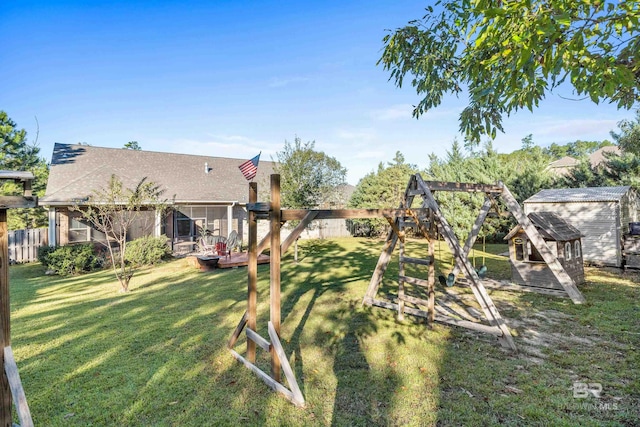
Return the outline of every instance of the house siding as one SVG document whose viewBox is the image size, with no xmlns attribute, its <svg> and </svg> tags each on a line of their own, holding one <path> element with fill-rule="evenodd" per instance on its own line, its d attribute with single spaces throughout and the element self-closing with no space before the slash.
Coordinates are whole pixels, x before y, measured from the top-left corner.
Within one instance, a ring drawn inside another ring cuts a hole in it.
<svg viewBox="0 0 640 427">
<path fill-rule="evenodd" d="M 549 211 L 556 213 L 583 233 L 582 244 L 583 257 L 584 261 L 597 264 L 620 266 L 622 261 L 621 251 L 620 208 L 621 204 L 617 202 L 578 202 L 552 203 L 524 202 L 525 213 Z"/>
</svg>

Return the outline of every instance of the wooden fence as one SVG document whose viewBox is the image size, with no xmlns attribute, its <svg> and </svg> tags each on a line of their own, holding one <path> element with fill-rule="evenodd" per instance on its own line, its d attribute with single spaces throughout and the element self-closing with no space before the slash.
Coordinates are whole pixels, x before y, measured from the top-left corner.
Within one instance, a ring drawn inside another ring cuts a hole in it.
<svg viewBox="0 0 640 427">
<path fill-rule="evenodd" d="M 14 230 L 8 232 L 8 239 L 9 261 L 12 263 L 20 263 L 37 261 L 38 248 L 48 244 L 48 228 L 36 228 L 38 229 Z"/>
</svg>

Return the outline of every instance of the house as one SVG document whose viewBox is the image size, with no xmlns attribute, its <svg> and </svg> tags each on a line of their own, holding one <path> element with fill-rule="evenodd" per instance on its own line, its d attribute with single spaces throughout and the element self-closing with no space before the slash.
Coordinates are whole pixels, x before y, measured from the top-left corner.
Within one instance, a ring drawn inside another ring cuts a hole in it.
<svg viewBox="0 0 640 427">
<path fill-rule="evenodd" d="M 49 242 L 54 245 L 101 240 L 104 236 L 88 224 L 78 212 L 69 209 L 77 204 L 81 207 L 82 201 L 94 191 L 105 187 L 112 174 L 118 176 L 126 187 L 133 188 L 144 177 L 165 189 L 165 197 L 172 199 L 173 206 L 168 215 L 162 219 L 150 208 L 142 217 L 136 227 L 129 231 L 131 239 L 150 234 L 169 236 L 174 249 L 176 245 L 191 246 L 197 241 L 202 230 L 208 230 L 214 234 L 226 236 L 235 229 L 245 242 L 247 232 L 245 207 L 248 200 L 248 184 L 238 167 L 247 159 L 239 159 L 88 146 L 55 143 L 46 192 L 39 204 L 49 208 Z M 263 200 L 269 192 L 269 176 L 273 173 L 274 163 L 269 161 L 260 161 L 256 180 Z"/>
<path fill-rule="evenodd" d="M 571 169 L 575 168 L 579 164 L 579 160 L 576 159 L 570 156 L 566 156 L 550 163 L 547 168 L 551 173 L 555 175 L 560 176 L 568 175 Z"/>
<path fill-rule="evenodd" d="M 554 212 L 582 233 L 582 254 L 585 262 L 601 265 L 621 267 L 623 259 L 622 247 L 623 237 L 629 230 L 629 223 L 638 221 L 640 205 L 637 193 L 634 189 L 628 186 L 602 187 L 563 189 L 549 189 L 543 190 L 523 202 L 525 214 L 536 212 Z"/>
<path fill-rule="evenodd" d="M 618 146 L 605 146 L 592 153 L 589 157 L 589 161 L 593 169 L 604 166 L 605 162 L 608 161 L 607 155 L 614 155 L 621 156 L 622 152 Z"/>
<path fill-rule="evenodd" d="M 608 162 L 607 155 L 622 155 L 622 152 L 618 146 L 612 145 L 608 146 L 605 146 L 588 155 L 588 161 L 593 169 L 604 167 L 606 160 Z M 572 169 L 579 165 L 580 160 L 570 156 L 566 156 L 550 163 L 547 167 L 548 171 L 557 176 L 564 176 L 569 174 Z"/>
<path fill-rule="evenodd" d="M 532 212 L 527 215 L 533 225 L 538 231 L 551 251 L 556 257 L 562 267 L 576 285 L 584 283 L 584 276 L 583 255 L 580 231 L 555 213 L 551 212 Z M 530 240 L 522 226 L 516 225 L 504 239 L 508 241 L 509 247 L 509 253 L 512 275 L 512 282 L 521 285 L 536 288 L 545 288 L 559 290 L 564 290 L 549 266 L 545 263 L 539 252 Z"/>
</svg>

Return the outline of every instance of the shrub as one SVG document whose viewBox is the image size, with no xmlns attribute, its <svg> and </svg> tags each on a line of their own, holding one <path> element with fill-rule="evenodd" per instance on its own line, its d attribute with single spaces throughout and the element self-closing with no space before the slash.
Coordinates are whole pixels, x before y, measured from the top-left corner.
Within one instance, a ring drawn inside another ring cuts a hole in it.
<svg viewBox="0 0 640 427">
<path fill-rule="evenodd" d="M 38 253 L 38 259 L 47 269 L 52 270 L 57 274 L 64 275 L 69 275 L 93 271 L 102 267 L 102 260 L 95 252 L 93 244 L 88 243 L 82 244 L 68 245 L 56 248 L 42 247 Z"/>
<path fill-rule="evenodd" d="M 145 236 L 129 242 L 126 247 L 125 260 L 130 263 L 136 266 L 147 265 L 154 265 L 171 255 L 171 250 L 167 244 L 167 240 L 166 236 L 155 237 L 149 236 Z"/>
<path fill-rule="evenodd" d="M 56 250 L 56 248 L 51 246 L 46 245 L 38 248 L 37 258 L 38 260 L 43 266 L 48 267 L 49 263 L 49 258 L 50 254 Z"/>
</svg>

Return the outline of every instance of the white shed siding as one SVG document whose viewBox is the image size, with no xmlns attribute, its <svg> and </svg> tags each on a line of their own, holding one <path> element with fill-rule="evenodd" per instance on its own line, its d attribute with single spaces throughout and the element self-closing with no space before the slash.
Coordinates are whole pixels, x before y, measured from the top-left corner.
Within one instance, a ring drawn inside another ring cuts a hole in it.
<svg viewBox="0 0 640 427">
<path fill-rule="evenodd" d="M 619 225 L 621 220 L 619 202 L 580 202 L 546 203 L 529 202 L 524 204 L 525 213 L 549 211 L 556 213 L 579 230 L 585 236 L 582 240 L 583 258 L 586 262 L 617 266 L 621 266 L 621 237 Z"/>
<path fill-rule="evenodd" d="M 622 234 L 625 234 L 629 232 L 629 222 L 637 222 L 639 218 L 640 202 L 635 191 L 631 189 L 621 200 L 621 220 Z"/>
</svg>

